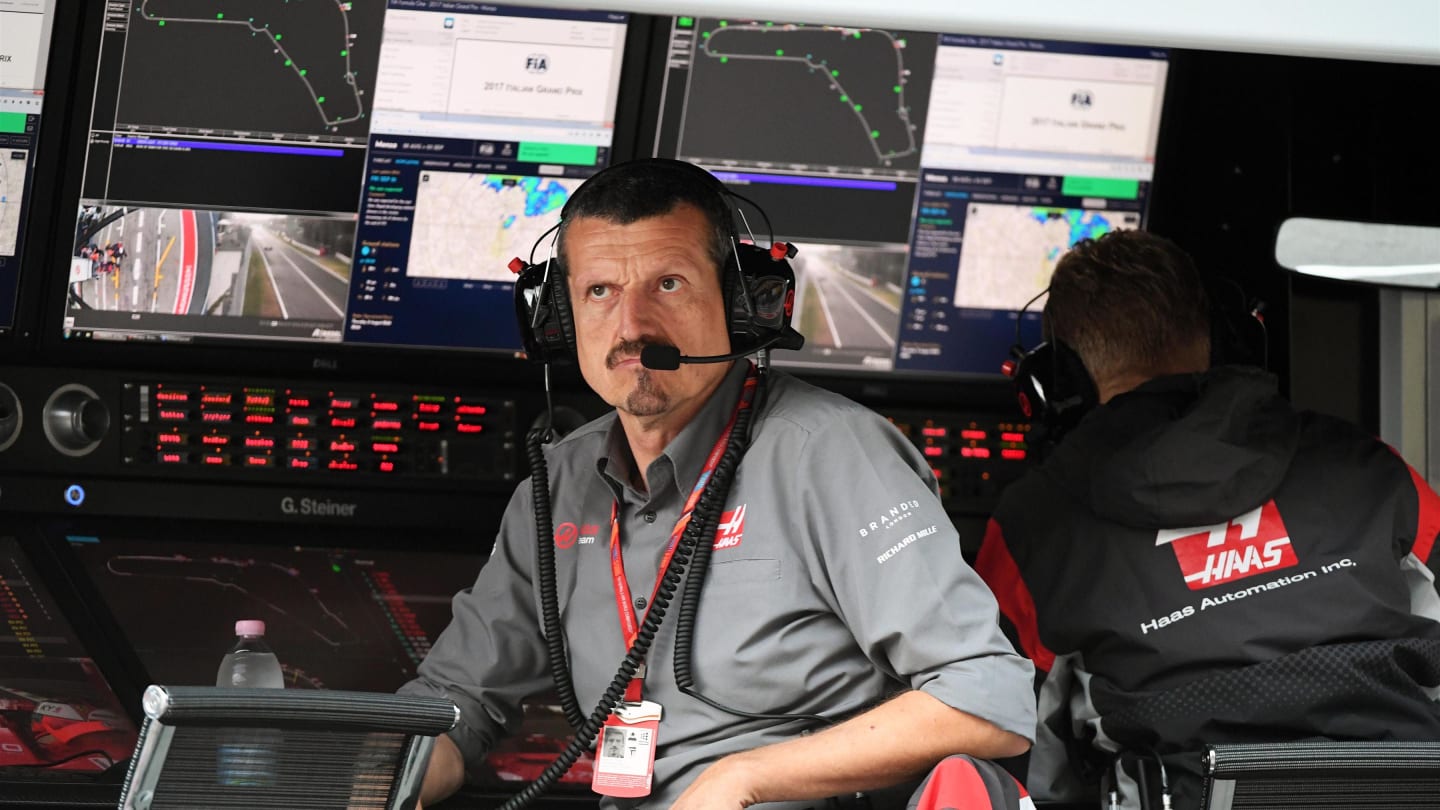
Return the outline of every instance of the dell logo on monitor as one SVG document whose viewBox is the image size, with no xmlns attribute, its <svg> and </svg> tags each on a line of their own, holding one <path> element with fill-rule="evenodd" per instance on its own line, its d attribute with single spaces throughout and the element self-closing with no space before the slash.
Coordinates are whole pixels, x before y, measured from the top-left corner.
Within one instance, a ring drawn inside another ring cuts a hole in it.
<svg viewBox="0 0 1440 810">
<path fill-rule="evenodd" d="M 525 68 L 527 72 L 539 74 L 544 73 L 548 70 L 548 56 L 544 54 L 531 54 L 526 57 L 526 63 Z"/>
</svg>

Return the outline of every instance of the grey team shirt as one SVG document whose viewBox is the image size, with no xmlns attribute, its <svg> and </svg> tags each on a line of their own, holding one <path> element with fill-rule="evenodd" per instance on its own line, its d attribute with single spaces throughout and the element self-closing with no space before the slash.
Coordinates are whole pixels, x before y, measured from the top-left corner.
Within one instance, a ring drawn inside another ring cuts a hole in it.
<svg viewBox="0 0 1440 810">
<path fill-rule="evenodd" d="M 768 396 L 729 495 L 698 610 L 691 666 L 700 693 L 727 706 L 751 712 L 817 714 L 839 722 L 904 689 L 916 689 L 1028 739 L 1035 737 L 1033 670 L 999 631 L 994 596 L 962 559 L 956 532 L 942 509 L 925 458 L 887 421 L 859 405 L 780 373 L 771 373 Z M 573 432 L 547 453 L 556 544 L 557 590 L 576 691 L 586 714 L 592 711 L 625 655 L 608 556 L 611 505 L 619 499 L 624 564 L 633 598 L 649 600 L 665 545 L 711 448 L 733 411 L 745 373 L 744 363 L 735 363 L 718 392 L 648 471 L 649 493 L 629 487 L 629 455 L 614 413 Z M 551 688 L 534 561 L 535 534 L 530 483 L 519 486 L 503 518 L 494 552 L 472 588 L 455 596 L 452 620 L 403 692 L 445 695 L 458 703 L 463 717 L 452 735 L 472 772 L 499 736 L 519 722 L 521 698 Z M 744 719 L 715 709 L 677 691 L 673 671 L 675 608 L 671 608 L 648 656 L 644 695 L 663 706 L 652 796 L 614 805 L 668 807 L 707 764 L 727 754 L 785 740 L 813 727 L 812 722 Z M 645 611 L 632 605 L 638 623 Z"/>
</svg>

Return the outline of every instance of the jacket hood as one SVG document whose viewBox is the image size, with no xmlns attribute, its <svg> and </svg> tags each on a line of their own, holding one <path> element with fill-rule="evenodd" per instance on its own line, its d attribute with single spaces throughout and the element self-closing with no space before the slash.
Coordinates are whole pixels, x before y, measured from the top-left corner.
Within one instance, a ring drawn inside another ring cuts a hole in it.
<svg viewBox="0 0 1440 810">
<path fill-rule="evenodd" d="M 1066 491 L 1100 517 L 1134 527 L 1158 529 L 1206 525 L 1227 521 L 1268 501 L 1277 490 L 1296 452 L 1300 423 L 1291 405 L 1279 396 L 1275 377 L 1256 368 L 1221 367 L 1202 373 L 1157 378 L 1096 408 L 1061 442 L 1043 469 Z"/>
</svg>

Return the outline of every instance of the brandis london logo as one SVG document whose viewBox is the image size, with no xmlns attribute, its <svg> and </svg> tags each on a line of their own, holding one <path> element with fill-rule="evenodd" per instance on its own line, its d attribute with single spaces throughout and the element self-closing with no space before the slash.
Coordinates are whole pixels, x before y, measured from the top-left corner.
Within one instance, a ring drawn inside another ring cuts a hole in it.
<svg viewBox="0 0 1440 810">
<path fill-rule="evenodd" d="M 1272 500 L 1260 507 L 1224 523 L 1190 528 L 1160 530 L 1156 537 L 1156 546 L 1172 545 L 1188 588 L 1198 590 L 1297 565 L 1298 561 L 1276 503 Z"/>
</svg>

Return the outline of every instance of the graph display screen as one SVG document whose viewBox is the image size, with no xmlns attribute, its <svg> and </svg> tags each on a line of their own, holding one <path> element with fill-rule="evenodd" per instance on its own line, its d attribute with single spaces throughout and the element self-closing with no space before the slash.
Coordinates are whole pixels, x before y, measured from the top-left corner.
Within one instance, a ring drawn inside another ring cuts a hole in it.
<svg viewBox="0 0 1440 810">
<path fill-rule="evenodd" d="M 1116 229 L 1144 226 L 1169 57 L 1158 49 L 746 20 L 677 16 L 670 23 L 653 154 L 698 162 L 764 209 L 777 228 L 775 237 L 798 244 L 795 322 L 807 341 L 802 351 L 776 353 L 777 364 L 820 371 L 930 375 L 996 375 L 1021 322 L 1021 341 L 1038 342 L 1038 311 L 1020 316 L 1024 303 L 1043 291 L 1057 258 L 1077 241 Z"/>
<path fill-rule="evenodd" d="M 610 162 L 628 20 L 626 13 L 521 8 L 460 0 L 394 0 L 365 3 L 269 0 L 219 0 L 199 6 L 185 0 L 109 0 L 101 36 L 72 255 L 67 258 L 68 288 L 63 325 L 66 338 L 182 342 L 274 341 L 461 349 L 515 354 L 520 348 L 507 265 L 558 219 L 558 209 L 581 181 Z"/>
<path fill-rule="evenodd" d="M 7 624 L 0 632 L 0 778 L 18 774 L 35 775 L 103 771 L 129 758 L 138 733 L 112 690 L 16 539 L 0 532 L 0 608 Z"/>
<path fill-rule="evenodd" d="M 213 685 L 217 667 L 233 639 L 233 624 L 238 619 L 260 619 L 266 623 L 266 640 L 280 660 L 287 687 L 390 692 L 412 679 L 432 642 L 449 623 L 453 595 L 471 586 L 486 557 L 479 554 L 417 551 L 407 548 L 361 550 L 331 547 L 266 545 L 176 536 L 116 535 L 68 535 L 69 544 L 153 683 Z M 528 703 L 523 727 L 492 752 L 489 762 L 493 784 L 535 777 L 562 750 L 570 731 L 554 701 L 542 696 Z M 567 783 L 589 788 L 588 758 L 573 770 Z"/>
</svg>

